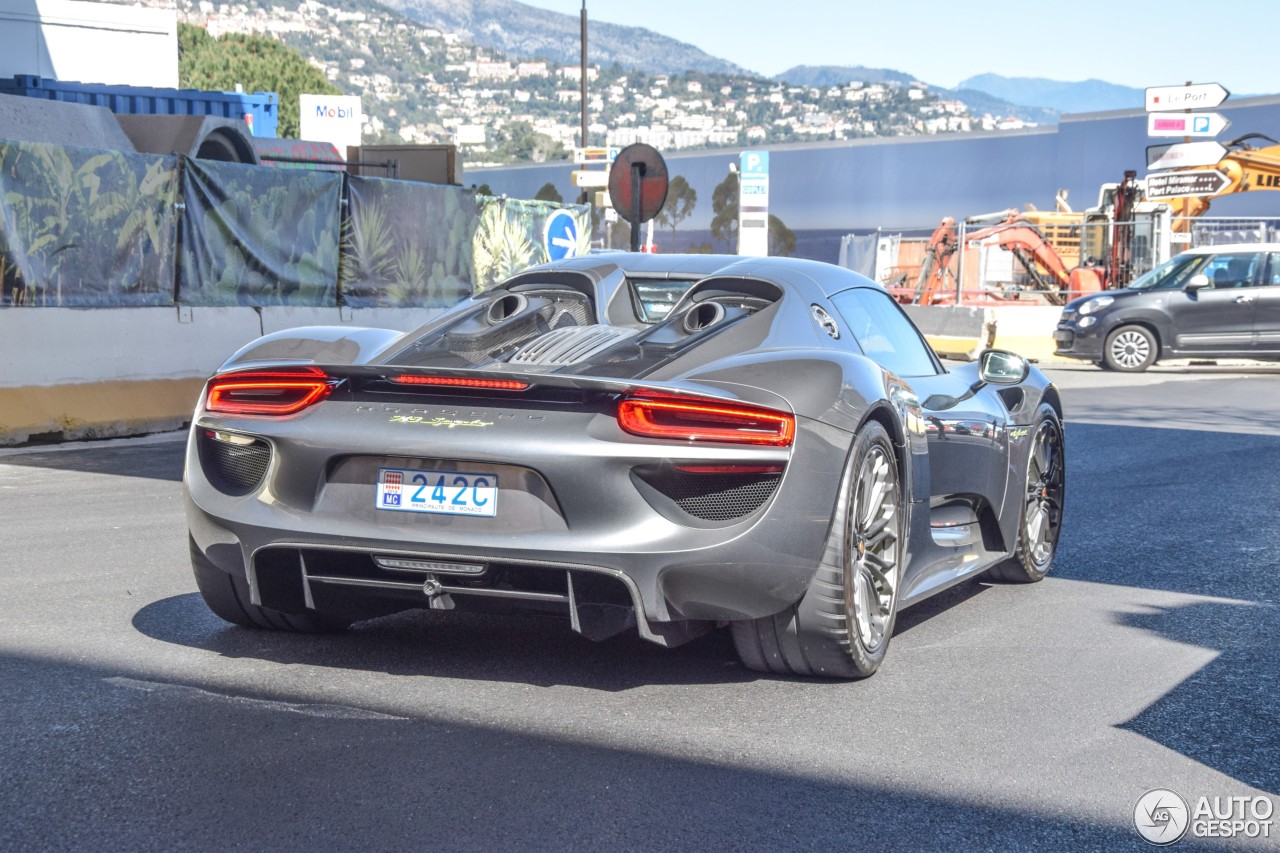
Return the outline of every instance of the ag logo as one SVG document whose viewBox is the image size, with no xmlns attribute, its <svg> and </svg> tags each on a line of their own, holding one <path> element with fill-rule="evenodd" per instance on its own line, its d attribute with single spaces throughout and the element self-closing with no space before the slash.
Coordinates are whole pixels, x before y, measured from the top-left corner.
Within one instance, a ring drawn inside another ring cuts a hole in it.
<svg viewBox="0 0 1280 853">
<path fill-rule="evenodd" d="M 1137 802 L 1134 808 L 1134 825 L 1141 837 L 1152 845 L 1165 846 L 1177 842 L 1186 834 L 1189 824 L 1189 809 L 1185 800 L 1175 792 L 1165 789 L 1154 789 L 1144 794 Z"/>
</svg>

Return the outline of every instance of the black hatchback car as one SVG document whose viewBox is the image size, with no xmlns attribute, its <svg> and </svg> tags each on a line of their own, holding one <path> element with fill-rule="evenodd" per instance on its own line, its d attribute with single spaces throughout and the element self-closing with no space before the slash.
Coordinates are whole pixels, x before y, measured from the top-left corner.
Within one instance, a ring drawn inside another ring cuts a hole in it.
<svg viewBox="0 0 1280 853">
<path fill-rule="evenodd" d="M 1187 250 L 1135 280 L 1128 288 L 1078 298 L 1065 305 L 1054 335 L 1057 355 L 1091 361 L 1103 367 L 1130 373 L 1145 370 L 1161 358 L 1222 357 L 1280 360 L 1280 243 L 1211 246 Z"/>
</svg>

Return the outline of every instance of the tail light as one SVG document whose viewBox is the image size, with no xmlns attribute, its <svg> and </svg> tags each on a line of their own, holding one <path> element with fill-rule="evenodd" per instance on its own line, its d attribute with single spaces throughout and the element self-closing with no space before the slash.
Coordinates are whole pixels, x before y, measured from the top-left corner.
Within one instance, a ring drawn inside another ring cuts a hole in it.
<svg viewBox="0 0 1280 853">
<path fill-rule="evenodd" d="M 241 415 L 285 416 L 295 414 L 325 399 L 331 391 L 334 381 L 319 368 L 306 367 L 297 369 L 251 370 L 224 374 L 210 379 L 205 407 L 210 412 Z"/>
<path fill-rule="evenodd" d="M 624 398 L 618 405 L 617 419 L 621 428 L 632 434 L 646 437 L 690 441 L 708 441 L 773 446 L 790 446 L 794 439 L 795 419 L 792 414 L 747 405 L 695 398 L 638 395 Z"/>
</svg>

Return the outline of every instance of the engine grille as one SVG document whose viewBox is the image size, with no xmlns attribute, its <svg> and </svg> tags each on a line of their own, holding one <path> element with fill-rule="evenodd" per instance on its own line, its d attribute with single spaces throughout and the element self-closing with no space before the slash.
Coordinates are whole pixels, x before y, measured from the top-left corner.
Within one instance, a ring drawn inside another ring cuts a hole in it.
<svg viewBox="0 0 1280 853">
<path fill-rule="evenodd" d="M 206 478 L 218 490 L 231 495 L 243 495 L 252 491 L 260 485 L 266 473 L 271 457 L 270 445 L 260 439 L 222 433 L 204 429 L 200 434 L 198 445 L 201 462 Z"/>
<path fill-rule="evenodd" d="M 781 473 L 730 473 L 698 474 L 669 470 L 642 474 L 642 479 L 672 501 L 687 514 L 704 521 L 725 521 L 744 517 L 758 510 L 774 492 L 781 478 Z"/>
</svg>

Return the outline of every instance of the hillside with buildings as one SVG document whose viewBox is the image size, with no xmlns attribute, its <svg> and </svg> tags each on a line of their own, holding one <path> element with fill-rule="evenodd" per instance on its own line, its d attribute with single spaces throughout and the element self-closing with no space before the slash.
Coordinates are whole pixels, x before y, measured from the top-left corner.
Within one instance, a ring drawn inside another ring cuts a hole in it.
<svg viewBox="0 0 1280 853">
<path fill-rule="evenodd" d="M 459 33 L 417 23 L 371 0 L 353 0 L 338 8 L 317 0 L 284 0 L 280 2 L 178 0 L 179 19 L 207 28 L 214 37 L 229 33 L 267 33 L 298 50 L 344 93 L 362 96 L 365 142 L 458 143 L 471 165 L 562 159 L 579 140 L 580 68 L 543 58 L 508 56 L 475 44 Z M 588 66 L 589 144 L 619 146 L 642 141 L 666 151 L 713 147 L 929 134 L 1020 126 L 1019 119 L 975 114 L 961 101 L 943 98 L 922 83 L 905 78 L 823 85 L 795 85 L 747 74 L 710 72 L 658 73 L 599 63 Z"/>
</svg>

